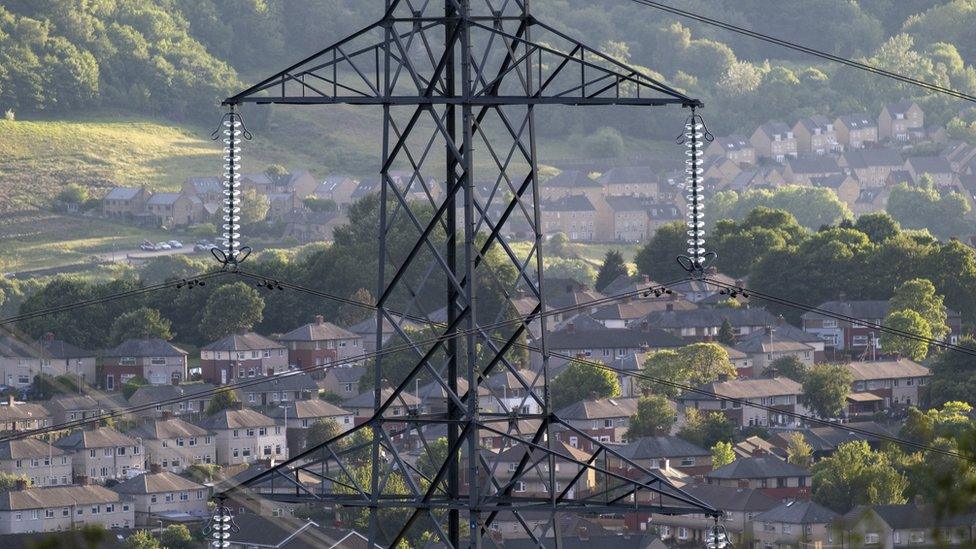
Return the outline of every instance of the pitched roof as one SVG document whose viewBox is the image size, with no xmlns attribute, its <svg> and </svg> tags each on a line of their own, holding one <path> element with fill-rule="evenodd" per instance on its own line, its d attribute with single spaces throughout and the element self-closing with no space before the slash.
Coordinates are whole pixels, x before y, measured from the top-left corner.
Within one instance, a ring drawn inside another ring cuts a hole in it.
<svg viewBox="0 0 976 549">
<path fill-rule="evenodd" d="M 594 399 L 583 400 L 569 405 L 556 412 L 562 419 L 576 420 L 603 419 L 629 417 L 636 413 L 638 398 L 634 397 L 616 397 L 612 398 Z"/>
<path fill-rule="evenodd" d="M 798 124 L 803 126 L 808 132 L 813 133 L 815 129 L 819 129 L 823 132 L 827 131 L 827 126 L 833 123 L 825 116 L 819 114 L 815 114 L 799 120 Z"/>
<path fill-rule="evenodd" d="M 639 460 L 663 458 L 693 456 L 710 456 L 711 452 L 676 436 L 652 436 L 638 438 L 617 449 L 617 452 L 625 458 L 632 460 Z"/>
<path fill-rule="evenodd" d="M 848 167 L 852 169 L 862 169 L 874 167 L 879 167 L 900 168 L 904 165 L 904 161 L 898 151 L 886 148 L 877 148 L 875 149 L 863 149 L 847 151 L 843 152 L 843 157 Z"/>
<path fill-rule="evenodd" d="M 779 501 L 765 494 L 760 489 L 741 488 L 704 484 L 690 484 L 682 487 L 682 490 L 688 494 L 705 502 L 713 507 L 727 511 L 758 512 L 764 511 L 772 508 L 779 504 Z"/>
<path fill-rule="evenodd" d="M 16 440 L 8 440 L 0 443 L 0 460 L 13 460 L 29 458 L 36 458 L 45 457 L 51 455 L 63 455 L 64 451 L 60 448 L 54 447 L 43 441 L 35 438 L 27 438 Z"/>
<path fill-rule="evenodd" d="M 361 336 L 332 323 L 323 321 L 321 322 L 316 321 L 299 327 L 283 335 L 278 337 L 278 341 L 318 341 L 348 339 L 359 339 Z"/>
<path fill-rule="evenodd" d="M 152 194 L 147 203 L 149 205 L 170 205 L 176 202 L 181 197 L 182 193 L 166 192 Z"/>
<path fill-rule="evenodd" d="M 849 316 L 861 320 L 872 321 L 884 319 L 888 312 L 890 305 L 888 301 L 884 300 L 860 300 L 858 301 L 828 301 L 820 304 L 817 308 L 831 313 Z M 829 318 L 834 318 L 815 311 L 806 311 L 800 317 L 805 320 Z"/>
<path fill-rule="evenodd" d="M 54 442 L 54 446 L 65 449 L 75 450 L 95 448 L 117 447 L 122 446 L 139 446 L 138 442 L 134 439 L 113 429 L 101 427 L 91 430 L 78 430 Z"/>
<path fill-rule="evenodd" d="M 135 198 L 139 194 L 142 189 L 141 188 L 127 187 L 115 187 L 108 192 L 104 198 L 112 200 L 130 200 Z"/>
<path fill-rule="evenodd" d="M 164 340 L 157 338 L 143 338 L 139 339 L 128 339 L 117 346 L 105 351 L 104 357 L 185 357 L 188 353 Z"/>
<path fill-rule="evenodd" d="M 737 350 L 750 354 L 759 354 L 777 352 L 785 352 L 814 351 L 813 347 L 802 341 L 795 339 L 788 333 L 773 329 L 770 334 L 763 330 L 756 330 L 742 337 L 734 346 Z"/>
<path fill-rule="evenodd" d="M 206 436 L 209 432 L 205 429 L 193 424 L 178 418 L 170 418 L 159 420 L 149 421 L 128 431 L 129 434 L 146 439 L 166 439 L 184 437 L 195 437 Z"/>
<path fill-rule="evenodd" d="M 876 121 L 873 118 L 866 114 L 849 114 L 839 116 L 838 119 L 846 126 L 850 129 L 858 130 L 863 129 L 873 128 L 877 127 Z"/>
<path fill-rule="evenodd" d="M 757 130 L 763 133 L 770 138 L 774 137 L 775 135 L 779 135 L 785 138 L 786 134 L 792 130 L 785 123 L 778 121 L 769 121 L 757 127 Z"/>
<path fill-rule="evenodd" d="M 300 400 L 289 403 L 286 408 L 278 407 L 272 408 L 267 415 L 273 418 L 313 419 L 343 416 L 352 414 L 352 412 L 343 409 L 323 400 L 317 399 L 311 400 Z"/>
<path fill-rule="evenodd" d="M 0 336 L 0 357 L 21 358 L 47 358 L 50 356 L 48 352 L 42 348 L 9 336 Z"/>
<path fill-rule="evenodd" d="M 790 501 L 763 512 L 753 518 L 754 522 L 771 522 L 793 524 L 826 524 L 840 516 L 833 511 L 810 501 Z"/>
<path fill-rule="evenodd" d="M 816 156 L 814 157 L 804 157 L 790 158 L 788 161 L 790 168 L 793 173 L 802 174 L 839 173 L 842 171 L 835 158 L 827 156 Z"/>
<path fill-rule="evenodd" d="M 588 315 L 580 314 L 563 324 L 563 328 L 547 334 L 547 345 L 551 350 L 568 349 L 605 348 L 630 348 L 634 349 L 646 347 L 653 348 L 676 347 L 683 345 L 683 341 L 676 336 L 662 330 L 651 327 L 645 329 L 637 328 L 608 328 Z"/>
<path fill-rule="evenodd" d="M 544 186 L 550 187 L 571 188 L 601 187 L 600 183 L 591 178 L 585 173 L 575 170 L 564 170 L 544 183 Z"/>
<path fill-rule="evenodd" d="M 168 471 L 163 471 L 158 473 L 146 473 L 127 480 L 113 487 L 112 490 L 118 493 L 133 495 L 199 490 L 204 489 L 204 486 Z"/>
<path fill-rule="evenodd" d="M 555 199 L 545 200 L 541 200 L 540 208 L 544 211 L 558 212 L 571 211 L 595 211 L 596 209 L 590 200 L 584 195 L 567 195 Z"/>
<path fill-rule="evenodd" d="M 265 380 L 259 382 L 255 380 L 252 384 L 242 387 L 237 388 L 236 392 L 240 394 L 270 392 L 280 391 L 317 393 L 318 389 L 318 385 L 309 373 L 298 373 L 294 371 L 270 376 L 263 376 Z"/>
<path fill-rule="evenodd" d="M 238 429 L 243 428 L 266 427 L 276 425 L 274 420 L 256 411 L 245 408 L 240 410 L 230 409 L 225 409 L 215 414 L 202 419 L 198 424 L 205 429 L 217 430 Z"/>
<path fill-rule="evenodd" d="M 243 334 L 231 334 L 207 345 L 200 349 L 204 351 L 241 351 L 256 350 L 277 349 L 284 348 L 284 345 L 259 334 L 252 332 L 248 332 Z"/>
<path fill-rule="evenodd" d="M 38 420 L 50 417 L 50 413 L 43 405 L 35 403 L 15 402 L 12 405 L 7 403 L 0 404 L 0 422 L 8 422 L 12 421 L 34 419 Z"/>
<path fill-rule="evenodd" d="M 892 360 L 866 361 L 851 362 L 846 365 L 853 375 L 855 380 L 861 381 L 866 380 L 889 379 L 911 377 L 925 377 L 930 375 L 930 369 L 907 358 L 900 358 Z"/>
<path fill-rule="evenodd" d="M 818 187 L 824 187 L 833 189 L 837 189 L 846 182 L 847 182 L 850 176 L 844 173 L 836 173 L 823 176 L 813 177 L 810 179 L 811 185 Z"/>
<path fill-rule="evenodd" d="M 358 382 L 366 370 L 365 367 L 359 366 L 338 366 L 327 369 L 326 376 L 331 375 L 337 379 L 340 383 L 345 382 Z"/>
<path fill-rule="evenodd" d="M 890 114 L 903 114 L 907 112 L 915 103 L 915 102 L 909 99 L 902 99 L 896 102 L 886 104 L 884 108 L 887 109 Z"/>
<path fill-rule="evenodd" d="M 36 345 L 44 350 L 50 356 L 54 358 L 64 359 L 81 358 L 94 358 L 96 354 L 94 351 L 88 351 L 80 348 L 63 340 L 49 339 L 42 338 L 36 342 Z"/>
<path fill-rule="evenodd" d="M 88 395 L 62 395 L 50 399 L 44 402 L 45 407 L 49 409 L 72 410 L 96 410 L 104 407 L 105 404 Z"/>
<path fill-rule="evenodd" d="M 809 476 L 811 472 L 776 457 L 752 457 L 740 458 L 726 465 L 707 473 L 705 478 L 726 480 L 737 479 L 756 479 L 778 477 Z"/>
<path fill-rule="evenodd" d="M 346 408 L 373 408 L 374 404 L 375 391 L 371 390 L 362 393 L 345 401 L 343 404 Z M 419 398 L 412 394 L 402 390 L 399 394 L 396 400 L 397 405 L 412 407 L 416 406 L 420 404 Z M 380 403 L 384 402 L 390 398 L 393 394 L 393 388 L 389 387 L 384 387 L 380 392 Z"/>
<path fill-rule="evenodd" d="M 750 141 L 744 136 L 740 134 L 733 134 L 728 136 L 715 138 L 715 141 L 726 151 L 737 151 L 741 150 L 752 149 L 753 147 Z"/>
<path fill-rule="evenodd" d="M 129 404 L 136 405 L 153 402 L 160 402 L 182 397 L 190 397 L 197 394 L 206 393 L 213 390 L 216 386 L 208 383 L 190 383 L 179 385 L 147 385 L 139 387 L 132 395 L 129 399 Z M 202 398 L 210 399 L 212 394 L 203 394 Z"/>
<path fill-rule="evenodd" d="M 29 488 L 24 490 L 4 492 L 0 493 L 0 510 L 19 510 L 38 509 L 118 502 L 120 499 L 119 494 L 101 486 L 93 485 L 85 485 L 83 486 L 66 486 L 39 488 Z"/>
<path fill-rule="evenodd" d="M 723 308 L 719 309 L 703 308 L 684 310 L 660 311 L 653 311 L 644 317 L 650 326 L 663 329 L 672 329 L 720 326 L 726 318 L 732 326 L 765 326 L 775 324 L 776 318 L 764 308 L 753 308 Z"/>
<path fill-rule="evenodd" d="M 604 185 L 617 184 L 656 184 L 658 178 L 650 166 L 627 166 L 625 167 L 613 167 L 601 174 L 598 181 Z"/>
<path fill-rule="evenodd" d="M 974 519 L 973 514 L 955 515 L 944 517 L 939 517 L 930 506 L 920 506 L 913 503 L 901 504 L 857 506 L 843 517 L 844 522 L 856 521 L 867 511 L 873 512 L 894 530 L 923 529 L 933 528 L 937 525 L 944 526 L 959 526 L 970 527 Z"/>
<path fill-rule="evenodd" d="M 841 444 L 855 440 L 864 440 L 870 443 L 880 442 L 882 440 L 875 436 L 850 432 L 845 430 L 841 424 L 837 426 L 808 428 L 799 430 L 814 452 L 822 453 L 831 452 Z M 866 431 L 889 437 L 893 435 L 886 428 L 874 422 L 858 422 L 857 427 L 862 431 Z M 786 437 L 777 432 L 770 438 L 780 447 L 785 448 L 788 442 Z"/>
<path fill-rule="evenodd" d="M 749 399 L 785 395 L 798 395 L 802 393 L 802 388 L 800 384 L 788 378 L 782 377 L 772 378 L 738 379 L 725 381 L 716 381 L 700 386 L 707 392 L 714 393 L 727 398 Z M 712 400 L 716 398 L 706 394 L 692 393 L 686 393 L 681 396 L 681 400 Z"/>
<path fill-rule="evenodd" d="M 914 170 L 916 174 L 941 174 L 952 173 L 952 169 L 950 165 L 949 160 L 944 157 L 938 156 L 919 156 L 915 157 L 910 157 L 905 161 Z"/>
</svg>

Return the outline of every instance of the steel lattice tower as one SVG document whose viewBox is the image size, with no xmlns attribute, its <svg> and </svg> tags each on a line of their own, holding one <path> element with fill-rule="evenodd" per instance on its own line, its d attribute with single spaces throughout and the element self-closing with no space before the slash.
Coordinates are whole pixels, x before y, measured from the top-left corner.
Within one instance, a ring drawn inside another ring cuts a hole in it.
<svg viewBox="0 0 976 549">
<path fill-rule="evenodd" d="M 490 527 L 502 517 L 516 523 L 537 546 L 559 545 L 557 512 L 717 512 L 550 413 L 541 252 L 544 236 L 540 220 L 535 105 L 701 106 L 699 102 L 575 40 L 530 16 L 528 0 L 388 0 L 381 20 L 224 101 L 230 107 L 245 103 L 374 105 L 383 112 L 378 229 L 377 325 L 394 331 L 390 340 L 377 328 L 376 349 L 392 351 L 375 358 L 374 414 L 357 428 L 288 460 L 243 484 L 261 497 L 292 502 L 320 502 L 365 511 L 371 541 L 392 545 L 408 535 L 427 530 L 448 546 L 493 544 Z M 542 351 L 529 358 L 535 367 L 519 368 L 521 343 L 531 334 Z M 583 454 L 554 439 L 553 430 L 568 431 L 594 451 Z M 423 383 L 429 397 L 423 410 L 412 407 L 410 391 Z M 529 244 L 511 245 L 516 234 Z M 397 515 L 386 510 L 398 508 L 412 511 Z M 434 440 L 446 438 L 446 450 Z"/>
</svg>

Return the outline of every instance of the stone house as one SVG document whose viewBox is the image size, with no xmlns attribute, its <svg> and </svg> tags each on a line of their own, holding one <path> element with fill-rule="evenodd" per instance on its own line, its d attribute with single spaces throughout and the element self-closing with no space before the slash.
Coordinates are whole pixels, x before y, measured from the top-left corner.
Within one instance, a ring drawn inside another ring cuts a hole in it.
<svg viewBox="0 0 976 549">
<path fill-rule="evenodd" d="M 747 402 L 755 402 L 794 414 L 808 415 L 808 410 L 799 402 L 802 394 L 802 385 L 788 378 L 778 377 L 770 379 L 762 378 L 750 379 L 720 380 L 703 385 L 702 388 L 723 398 L 694 393 L 685 393 L 679 397 L 679 411 L 683 412 L 691 407 L 706 412 L 720 411 L 725 414 L 736 427 L 758 426 L 763 427 L 798 427 L 800 422 L 794 416 L 758 408 L 726 400 L 732 398 Z"/>
<path fill-rule="evenodd" d="M 180 192 L 176 193 L 165 192 L 152 195 L 146 202 L 146 211 L 158 225 L 169 227 L 179 227 L 197 223 L 203 220 L 204 214 L 203 202 L 199 197 Z"/>
<path fill-rule="evenodd" d="M 734 134 L 726 137 L 717 137 L 709 144 L 705 150 L 705 157 L 718 156 L 723 156 L 739 165 L 755 165 L 757 158 L 756 148 L 751 140 L 740 134 Z"/>
<path fill-rule="evenodd" d="M 142 213 L 145 211 L 147 202 L 152 194 L 144 188 L 120 187 L 114 187 L 102 200 L 102 207 L 103 215 L 107 217 L 120 218 L 130 218 Z"/>
<path fill-rule="evenodd" d="M 789 499 L 809 499 L 812 475 L 809 471 L 774 456 L 762 456 L 741 458 L 705 474 L 705 483 L 736 488 L 749 488 L 761 490 L 767 495 L 780 500 Z"/>
<path fill-rule="evenodd" d="M 754 517 L 751 524 L 752 537 L 753 541 L 751 547 L 792 547 L 815 546 L 819 543 L 823 547 L 829 546 L 830 529 L 832 524 L 840 515 L 811 501 L 787 501 Z"/>
<path fill-rule="evenodd" d="M 924 130 L 924 111 L 913 100 L 903 99 L 897 102 L 884 105 L 878 117 L 878 135 L 880 139 L 889 139 L 893 141 L 909 141 L 914 130 Z"/>
<path fill-rule="evenodd" d="M 103 483 L 108 480 L 115 480 L 127 478 L 131 472 L 144 470 L 144 456 L 142 443 L 113 429 L 107 428 L 96 428 L 91 430 L 78 430 L 54 442 L 54 446 L 63 450 L 71 457 L 72 469 L 76 482 L 82 477 L 94 482 Z"/>
<path fill-rule="evenodd" d="M 130 501 L 134 511 L 135 526 L 152 526 L 157 524 L 160 519 L 166 520 L 170 515 L 187 515 L 201 519 L 207 519 L 211 514 L 208 510 L 209 490 L 204 486 L 168 471 L 162 471 L 157 465 L 152 465 L 150 472 L 129 479 L 111 488 L 115 492 Z"/>
<path fill-rule="evenodd" d="M 46 442 L 36 438 L 23 438 L 25 439 L 8 440 L 0 443 L 0 472 L 27 478 L 32 486 L 46 486 L 67 485 L 72 483 L 72 465 L 71 458 L 60 448 L 55 447 Z"/>
<path fill-rule="evenodd" d="M 53 371 L 62 371 L 62 366 L 58 363 L 63 363 L 63 370 L 66 374 L 73 375 L 85 382 L 92 384 L 97 383 L 96 362 L 96 352 L 82 349 L 65 341 L 56 339 L 54 334 L 49 332 L 36 342 L 36 346 L 43 352 Z"/>
<path fill-rule="evenodd" d="M 250 463 L 263 459 L 275 458 L 281 460 L 287 459 L 288 453 L 285 430 L 272 419 L 254 410 L 242 409 L 225 409 L 200 421 L 199 426 L 206 430 L 215 434 L 215 450 L 217 463 L 222 466 Z"/>
<path fill-rule="evenodd" d="M 784 123 L 777 121 L 770 121 L 759 126 L 750 137 L 750 141 L 755 149 L 757 157 L 770 159 L 781 164 L 785 162 L 788 157 L 796 157 L 798 153 L 798 142 L 792 130 Z"/>
<path fill-rule="evenodd" d="M 605 443 L 620 443 L 625 441 L 631 418 L 637 411 L 637 398 L 627 397 L 615 397 L 599 399 L 586 399 L 564 407 L 556 413 L 562 420 L 597 441 Z M 555 436 L 557 440 L 561 440 L 573 447 L 589 452 L 595 451 L 597 446 L 575 431 L 567 429 L 559 429 Z"/>
<path fill-rule="evenodd" d="M 837 136 L 837 132 L 832 121 L 822 115 L 816 114 L 797 121 L 792 129 L 797 138 L 798 153 L 803 154 L 823 155 L 834 152 L 839 152 L 842 148 Z"/>
<path fill-rule="evenodd" d="M 187 352 L 159 338 L 144 338 L 140 339 L 128 339 L 112 349 L 106 351 L 103 356 L 103 376 L 105 390 L 120 390 L 127 380 L 137 376 L 146 379 L 151 385 L 164 385 L 181 382 L 187 378 Z"/>
<path fill-rule="evenodd" d="M 117 493 L 101 486 L 82 485 L 39 488 L 29 488 L 21 486 L 14 490 L 0 493 L 0 535 L 19 534 L 23 533 L 64 531 L 90 524 L 99 524 L 109 529 L 130 528 L 135 524 L 132 504 Z"/>
<path fill-rule="evenodd" d="M 878 127 L 875 121 L 866 114 L 851 114 L 839 116 L 834 122 L 838 142 L 847 150 L 851 150 L 863 148 L 866 144 L 877 142 L 879 138 L 878 133 Z"/>
<path fill-rule="evenodd" d="M 128 435 L 139 438 L 144 446 L 145 461 L 151 465 L 158 465 L 162 470 L 179 474 L 192 464 L 216 464 L 216 449 L 214 435 L 203 428 L 178 418 L 164 417 L 164 419 L 151 420 L 128 431 Z"/>
<path fill-rule="evenodd" d="M 354 425 L 354 414 L 348 411 L 322 400 L 317 399 L 313 400 L 302 400 L 280 405 L 270 409 L 266 414 L 286 427 L 286 432 L 289 448 L 289 455 L 294 455 L 306 449 L 309 429 L 319 420 L 331 420 L 335 422 L 341 432 L 349 431 Z"/>
</svg>

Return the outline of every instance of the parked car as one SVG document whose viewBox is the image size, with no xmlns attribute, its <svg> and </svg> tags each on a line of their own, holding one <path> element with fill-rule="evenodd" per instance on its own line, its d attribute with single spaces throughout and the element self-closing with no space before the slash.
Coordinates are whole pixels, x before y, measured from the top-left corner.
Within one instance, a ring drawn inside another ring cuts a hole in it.
<svg viewBox="0 0 976 549">
<path fill-rule="evenodd" d="M 155 249 L 156 251 L 169 250 L 173 248 L 166 242 L 160 242 L 155 245 Z"/>
<path fill-rule="evenodd" d="M 183 243 L 177 240 L 171 240 L 168 242 L 171 247 L 175 249 L 183 248 Z"/>
<path fill-rule="evenodd" d="M 150 241 L 146 240 L 145 239 L 141 245 L 140 244 L 140 249 L 144 251 L 151 251 L 155 250 L 155 245 Z"/>
<path fill-rule="evenodd" d="M 205 240 L 202 240 L 197 242 L 194 246 L 194 251 L 201 252 L 205 252 L 210 250 L 216 246 L 214 244 Z"/>
</svg>

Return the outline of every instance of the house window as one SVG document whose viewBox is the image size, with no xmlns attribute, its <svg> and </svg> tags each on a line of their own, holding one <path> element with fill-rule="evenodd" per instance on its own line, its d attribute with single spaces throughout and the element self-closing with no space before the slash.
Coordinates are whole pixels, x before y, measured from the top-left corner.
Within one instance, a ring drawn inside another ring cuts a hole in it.
<svg viewBox="0 0 976 549">
<path fill-rule="evenodd" d="M 269 350 L 264 350 L 263 353 L 263 358 L 270 358 L 271 356 L 271 351 Z"/>
<path fill-rule="evenodd" d="M 686 467 L 694 466 L 696 461 L 694 457 L 683 457 L 681 460 L 681 466 Z"/>
<path fill-rule="evenodd" d="M 521 493 L 526 491 L 526 486 L 524 482 L 520 481 L 516 483 L 514 491 L 520 493 Z"/>
<path fill-rule="evenodd" d="M 864 541 L 865 545 L 874 545 L 879 544 L 880 537 L 878 533 L 870 532 L 872 533 L 865 533 L 864 537 Z"/>
<path fill-rule="evenodd" d="M 52 509 L 45 509 L 45 518 L 54 518 L 55 514 L 54 510 Z"/>
<path fill-rule="evenodd" d="M 152 357 L 150 360 L 150 364 L 153 365 L 166 365 L 166 361 L 165 357 Z"/>
</svg>

